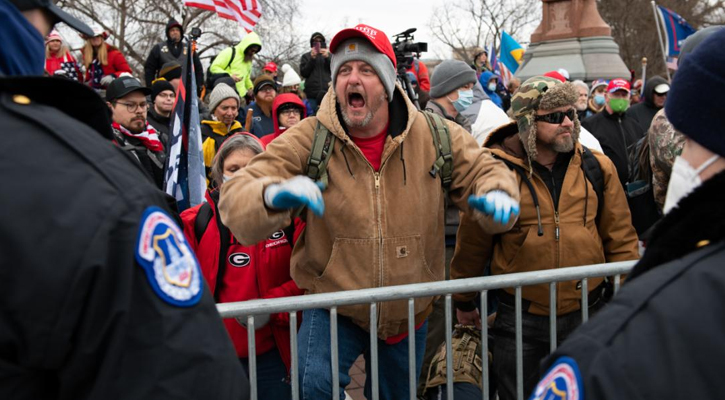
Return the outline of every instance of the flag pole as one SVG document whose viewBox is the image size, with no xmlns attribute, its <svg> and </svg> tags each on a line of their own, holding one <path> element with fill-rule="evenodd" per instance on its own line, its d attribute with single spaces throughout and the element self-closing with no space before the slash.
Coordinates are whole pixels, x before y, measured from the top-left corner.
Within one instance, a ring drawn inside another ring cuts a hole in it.
<svg viewBox="0 0 725 400">
<path fill-rule="evenodd" d="M 641 62 L 642 64 L 642 86 L 639 93 L 643 94 L 644 92 L 646 81 L 647 62 L 647 58 L 643 57 Z"/>
<path fill-rule="evenodd" d="M 663 35 L 661 31 L 662 28 L 659 23 L 660 19 L 658 15 L 657 8 L 654 0 L 652 0 L 651 3 L 654 15 L 656 25 L 660 44 L 663 60 L 668 81 L 671 81 L 669 70 L 667 66 L 667 55 L 663 39 Z"/>
</svg>

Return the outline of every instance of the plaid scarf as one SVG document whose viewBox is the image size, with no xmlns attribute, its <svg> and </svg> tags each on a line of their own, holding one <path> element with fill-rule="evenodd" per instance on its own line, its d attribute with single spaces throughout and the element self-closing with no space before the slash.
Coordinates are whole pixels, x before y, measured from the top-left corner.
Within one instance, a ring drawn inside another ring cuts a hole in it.
<svg viewBox="0 0 725 400">
<path fill-rule="evenodd" d="M 163 145 L 159 139 L 157 131 L 150 125 L 146 121 L 146 129 L 142 132 L 138 134 L 132 133 L 122 126 L 115 122 L 113 122 L 112 125 L 113 129 L 118 131 L 122 133 L 123 135 L 137 139 L 142 143 L 145 147 L 153 152 L 159 152 L 163 151 Z"/>
</svg>

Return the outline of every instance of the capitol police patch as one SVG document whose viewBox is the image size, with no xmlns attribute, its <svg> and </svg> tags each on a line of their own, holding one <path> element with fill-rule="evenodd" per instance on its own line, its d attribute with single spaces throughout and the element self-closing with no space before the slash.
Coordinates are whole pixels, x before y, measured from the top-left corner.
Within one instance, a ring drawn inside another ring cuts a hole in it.
<svg viewBox="0 0 725 400">
<path fill-rule="evenodd" d="M 545 376 L 540 380 L 530 399 L 531 400 L 576 400 L 583 399 L 583 388 L 581 375 L 576 361 L 569 357 L 560 357 L 549 370 Z"/>
<path fill-rule="evenodd" d="M 136 260 L 144 269 L 151 286 L 161 299 L 172 305 L 183 307 L 189 307 L 198 303 L 201 297 L 203 288 L 201 274 L 199 265 L 181 230 L 169 215 L 159 207 L 149 207 L 145 211 L 140 224 L 136 250 Z"/>
</svg>

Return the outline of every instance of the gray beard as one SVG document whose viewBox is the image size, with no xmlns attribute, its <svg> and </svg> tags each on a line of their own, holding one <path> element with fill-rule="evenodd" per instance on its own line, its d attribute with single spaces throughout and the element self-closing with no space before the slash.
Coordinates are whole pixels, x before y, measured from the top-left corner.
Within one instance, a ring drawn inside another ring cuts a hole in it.
<svg viewBox="0 0 725 400">
<path fill-rule="evenodd" d="M 559 153 L 567 153 L 573 150 L 575 142 L 578 140 L 578 135 L 575 135 L 573 127 L 570 136 L 565 138 L 563 136 L 562 138 L 556 137 L 553 142 L 547 144 L 548 147 L 555 151 Z M 566 129 L 558 128 L 556 132 L 557 135 L 565 131 Z"/>
<path fill-rule="evenodd" d="M 372 120 L 374 115 L 378 110 L 382 106 L 386 106 L 385 102 L 386 98 L 384 94 L 380 99 L 381 101 L 378 106 L 373 109 L 370 109 L 368 113 L 362 121 L 358 122 L 354 122 L 349 118 L 347 113 L 348 107 L 347 105 L 342 107 L 342 116 L 343 120 L 348 127 L 353 128 L 361 128 L 367 126 Z M 366 103 L 367 105 L 367 98 Z"/>
</svg>

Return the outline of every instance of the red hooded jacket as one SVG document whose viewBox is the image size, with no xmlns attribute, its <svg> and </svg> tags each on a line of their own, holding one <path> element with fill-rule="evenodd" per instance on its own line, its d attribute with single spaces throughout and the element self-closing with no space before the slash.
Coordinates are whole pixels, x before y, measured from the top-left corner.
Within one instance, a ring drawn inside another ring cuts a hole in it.
<svg viewBox="0 0 725 400">
<path fill-rule="evenodd" d="M 290 93 L 284 93 L 286 94 L 281 94 L 275 97 L 272 107 L 272 117 L 274 129 L 274 133 L 264 136 L 260 139 L 265 148 L 273 140 L 282 134 L 287 128 L 281 127 L 279 125 L 278 113 L 277 113 L 279 106 L 288 103 L 298 104 L 302 111 L 302 119 L 306 118 L 307 114 L 306 111 L 306 107 L 303 101 L 296 94 Z"/>
<path fill-rule="evenodd" d="M 217 298 L 220 303 L 241 301 L 262 298 L 276 298 L 300 295 L 305 292 L 298 288 L 290 276 L 290 267 L 289 263 L 292 249 L 284 231 L 278 231 L 266 240 L 252 246 L 241 246 L 230 233 L 231 241 L 228 252 L 224 256 L 227 260 L 226 269 L 221 288 L 216 288 L 220 246 L 220 231 L 216 221 L 218 192 L 207 192 L 206 198 L 211 206 L 212 216 L 202 237 L 196 238 L 194 226 L 201 205 L 188 209 L 181 213 L 185 234 L 199 261 L 203 275 L 212 293 L 221 290 Z M 263 354 L 277 347 L 288 371 L 291 365 L 289 323 L 289 313 L 272 314 L 267 325 L 257 330 L 255 336 L 256 354 Z M 247 330 L 234 319 L 224 319 L 224 323 L 239 357 L 248 358 Z M 298 238 L 305 224 L 299 219 L 295 219 L 294 242 Z"/>
<path fill-rule="evenodd" d="M 102 65 L 103 76 L 112 75 L 118 77 L 122 72 L 133 73 L 122 53 L 117 48 L 106 43 L 103 44 L 107 47 L 108 61 L 107 65 Z M 87 82 L 91 80 L 91 68 L 89 67 L 86 72 L 85 81 Z"/>
</svg>

